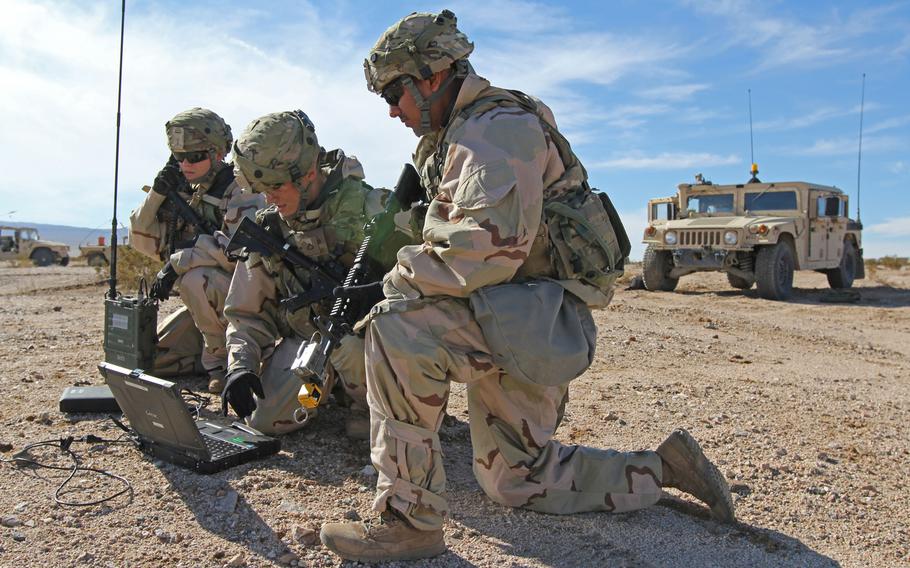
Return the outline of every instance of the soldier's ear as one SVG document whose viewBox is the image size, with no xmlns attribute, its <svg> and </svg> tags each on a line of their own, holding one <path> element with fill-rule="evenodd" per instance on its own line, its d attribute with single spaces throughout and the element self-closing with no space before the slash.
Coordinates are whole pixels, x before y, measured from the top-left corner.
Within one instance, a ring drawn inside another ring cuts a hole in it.
<svg viewBox="0 0 910 568">
<path fill-rule="evenodd" d="M 444 69 L 434 73 L 429 79 L 426 80 L 432 92 L 436 92 L 444 82 L 451 72 L 451 69 Z"/>
</svg>

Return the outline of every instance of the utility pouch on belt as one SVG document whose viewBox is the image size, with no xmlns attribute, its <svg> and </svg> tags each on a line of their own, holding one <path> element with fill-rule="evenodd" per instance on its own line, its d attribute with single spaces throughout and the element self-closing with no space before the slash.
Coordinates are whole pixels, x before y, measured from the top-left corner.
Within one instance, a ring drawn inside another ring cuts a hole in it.
<svg viewBox="0 0 910 568">
<path fill-rule="evenodd" d="M 625 257 L 629 254 L 630 244 L 620 219 L 606 193 L 597 193 L 583 186 L 544 201 L 544 218 L 548 231 L 551 262 L 558 278 L 562 280 L 581 280 L 597 288 L 606 294 L 610 293 L 617 278 L 623 274 Z"/>
<path fill-rule="evenodd" d="M 543 386 L 553 386 L 566 383 L 582 374 L 590 365 L 594 358 L 596 329 L 591 313 L 587 306 L 557 283 L 546 280 L 535 280 L 523 283 L 511 283 L 481 288 L 472 293 L 469 299 L 475 318 L 491 351 L 493 361 L 511 375 Z"/>
</svg>

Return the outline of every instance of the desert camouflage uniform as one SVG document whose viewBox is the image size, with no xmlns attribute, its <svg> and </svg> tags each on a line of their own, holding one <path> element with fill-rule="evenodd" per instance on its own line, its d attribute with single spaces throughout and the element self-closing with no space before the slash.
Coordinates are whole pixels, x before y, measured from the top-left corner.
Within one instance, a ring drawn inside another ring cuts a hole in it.
<svg viewBox="0 0 910 568">
<path fill-rule="evenodd" d="M 246 261 L 237 264 L 225 308 L 225 314 L 228 320 L 227 341 L 229 353 L 229 372 L 244 368 L 260 375 L 265 399 L 255 398 L 256 408 L 247 422 L 264 433 L 281 434 L 303 427 L 292 416 L 300 407 L 297 396 L 303 381 L 289 369 L 301 344 L 309 340 L 316 330 L 310 322 L 311 310 L 327 314 L 334 298 L 290 314 L 278 302 L 304 291 L 310 279 L 304 268 L 293 271 L 276 256 L 265 257 L 252 252 Z M 364 237 L 364 225 L 368 219 L 383 210 L 388 192 L 372 188 L 363 181 L 363 169 L 358 161 L 335 150 L 320 165 L 327 182 L 319 194 L 324 203 L 317 209 L 306 210 L 289 220 L 280 218 L 274 205 L 258 213 L 257 223 L 266 224 L 266 217 L 276 220 L 284 240 L 315 261 L 322 263 L 337 261 L 344 271 L 351 266 L 358 248 Z M 366 399 L 364 376 L 363 338 L 348 335 L 331 355 L 331 366 L 355 405 L 365 409 Z"/>
<path fill-rule="evenodd" d="M 158 327 L 159 343 L 153 373 L 162 376 L 177 375 L 199 372 L 199 356 L 204 370 L 210 374 L 219 375 L 225 372 L 227 357 L 225 342 L 226 321 L 223 316 L 224 304 L 235 263 L 225 257 L 224 248 L 231 234 L 244 216 L 251 216 L 265 205 L 263 197 L 245 192 L 233 181 L 217 196 L 208 193 L 217 174 L 231 165 L 222 163 L 213 166 L 214 170 L 204 183 L 190 184 L 193 194 L 181 194 L 201 217 L 220 229 L 213 235 L 200 235 L 192 247 L 179 249 L 168 257 L 168 243 L 173 238 L 176 242 L 192 240 L 196 229 L 181 219 L 176 223 L 177 235 L 169 234 L 169 217 L 161 209 L 167 197 L 149 190 L 144 201 L 130 216 L 130 245 L 149 257 L 170 261 L 179 276 L 175 285 L 185 306 L 161 322 Z M 195 325 L 190 325 L 189 317 Z"/>
<path fill-rule="evenodd" d="M 394 509 L 417 529 L 438 530 L 447 512 L 444 469 L 438 433 L 453 381 L 466 383 L 475 475 L 484 492 L 499 503 L 559 514 L 586 511 L 628 511 L 654 504 L 660 496 L 661 462 L 655 451 L 625 452 L 562 444 L 552 439 L 568 400 L 568 385 L 542 386 L 513 377 L 497 367 L 466 299 L 479 288 L 531 277 L 552 277 L 541 215 L 543 198 L 572 184 L 556 148 L 535 115 L 521 109 L 479 105 L 449 131 L 435 131 L 421 138 L 413 159 L 432 198 L 426 216 L 423 245 L 407 246 L 398 253 L 398 264 L 385 276 L 385 301 L 374 307 L 366 335 L 366 372 L 371 421 L 372 460 L 379 473 L 375 510 Z M 479 99 L 502 92 L 472 72 L 465 78 L 454 105 L 453 117 Z M 605 305 L 609 298 L 576 280 L 565 285 L 593 307 Z M 543 115 L 554 125 L 549 109 L 540 104 Z"/>
</svg>

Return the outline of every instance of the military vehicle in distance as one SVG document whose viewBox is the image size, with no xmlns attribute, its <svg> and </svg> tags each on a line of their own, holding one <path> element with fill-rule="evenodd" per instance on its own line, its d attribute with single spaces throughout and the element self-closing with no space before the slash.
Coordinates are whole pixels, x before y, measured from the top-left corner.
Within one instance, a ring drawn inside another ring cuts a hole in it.
<svg viewBox="0 0 910 568">
<path fill-rule="evenodd" d="M 99 235 L 97 245 L 80 245 L 79 248 L 81 257 L 85 259 L 88 266 L 99 267 L 109 266 L 111 257 L 111 246 L 105 243 L 105 237 Z M 129 241 L 127 236 L 124 236 L 120 245 L 117 246 L 120 248 L 129 248 Z"/>
<path fill-rule="evenodd" d="M 69 262 L 69 246 L 63 243 L 41 240 L 37 228 L 27 227 L 0 226 L 0 260 L 30 259 L 35 266 L 47 266 L 53 264 L 59 264 L 65 267 Z"/>
<path fill-rule="evenodd" d="M 836 187 L 803 182 L 784 182 L 764 183 L 757 179 L 757 166 L 753 164 L 751 179 L 746 184 L 716 185 L 696 174 L 696 184 L 679 184 L 677 195 L 650 200 L 648 206 L 648 225 L 644 232 L 643 283 L 648 290 L 674 291 L 680 277 L 698 271 L 724 271 L 731 286 L 745 291 L 756 284 L 760 297 L 773 300 L 786 300 L 791 295 L 794 270 L 812 270 L 825 273 L 831 288 L 851 288 L 855 279 L 865 278 L 861 237 L 862 224 L 848 218 L 848 196 Z"/>
</svg>

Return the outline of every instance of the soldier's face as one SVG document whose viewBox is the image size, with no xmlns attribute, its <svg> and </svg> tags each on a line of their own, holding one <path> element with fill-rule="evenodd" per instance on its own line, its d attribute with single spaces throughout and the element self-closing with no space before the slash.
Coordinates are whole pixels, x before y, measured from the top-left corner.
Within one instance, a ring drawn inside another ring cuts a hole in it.
<svg viewBox="0 0 910 568">
<path fill-rule="evenodd" d="M 277 189 L 272 189 L 265 193 L 266 201 L 271 205 L 276 205 L 281 216 L 287 218 L 291 217 L 298 211 L 301 197 L 300 190 L 291 182 L 286 182 Z"/>
<path fill-rule="evenodd" d="M 407 127 L 411 129 L 418 135 L 416 129 L 420 126 L 421 118 L 421 113 L 409 89 L 405 88 L 397 104 L 389 106 L 389 114 L 391 118 L 397 118 Z M 420 85 L 423 81 L 414 82 L 418 89 L 421 89 Z"/>
<path fill-rule="evenodd" d="M 188 181 L 192 182 L 206 175 L 211 167 L 211 159 L 207 158 L 206 159 L 196 163 L 191 163 L 186 160 L 180 161 L 180 169 Z"/>
</svg>

